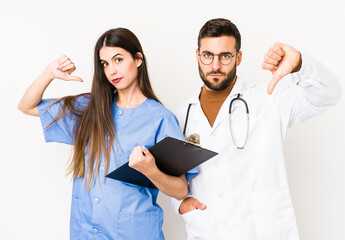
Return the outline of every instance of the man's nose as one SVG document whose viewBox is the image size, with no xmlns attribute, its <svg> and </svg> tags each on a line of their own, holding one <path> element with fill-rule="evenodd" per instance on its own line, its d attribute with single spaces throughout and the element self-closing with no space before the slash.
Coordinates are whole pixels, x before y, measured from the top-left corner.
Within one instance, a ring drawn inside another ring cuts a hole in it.
<svg viewBox="0 0 345 240">
<path fill-rule="evenodd" d="M 219 60 L 219 56 L 217 54 L 216 57 L 215 55 L 211 64 L 212 71 L 213 70 L 219 70 L 221 68 L 221 64 Z"/>
</svg>

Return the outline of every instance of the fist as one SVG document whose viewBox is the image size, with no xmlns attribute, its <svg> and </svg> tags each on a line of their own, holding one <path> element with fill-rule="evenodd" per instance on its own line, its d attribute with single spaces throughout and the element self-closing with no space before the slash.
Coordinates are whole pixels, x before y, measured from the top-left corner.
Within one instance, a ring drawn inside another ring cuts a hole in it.
<svg viewBox="0 0 345 240">
<path fill-rule="evenodd" d="M 129 161 L 129 166 L 142 173 L 147 176 L 153 173 L 158 169 L 155 163 L 155 159 L 151 153 L 150 154 L 149 150 L 142 146 L 138 146 L 133 149 L 133 150 L 130 156 Z"/>
<path fill-rule="evenodd" d="M 83 82 L 83 80 L 79 77 L 71 75 L 76 69 L 75 65 L 74 64 L 69 58 L 64 55 L 63 55 L 51 63 L 50 63 L 46 69 L 46 71 L 51 77 L 52 78 L 56 78 L 68 81 L 78 81 Z"/>
<path fill-rule="evenodd" d="M 268 94 L 272 94 L 273 91 L 276 85 L 282 78 L 291 73 L 299 71 L 302 64 L 301 53 L 289 45 L 281 43 L 275 43 L 268 51 L 265 55 L 264 60 L 262 64 L 262 69 L 271 71 L 273 76 L 269 84 L 268 85 L 267 90 Z"/>
</svg>

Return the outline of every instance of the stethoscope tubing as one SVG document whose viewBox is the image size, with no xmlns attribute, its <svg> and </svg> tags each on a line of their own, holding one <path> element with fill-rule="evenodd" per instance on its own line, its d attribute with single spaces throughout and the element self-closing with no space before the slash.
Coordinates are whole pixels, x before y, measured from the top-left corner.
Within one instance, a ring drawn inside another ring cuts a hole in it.
<svg viewBox="0 0 345 240">
<path fill-rule="evenodd" d="M 237 97 L 231 100 L 229 106 L 229 122 L 230 134 L 232 138 L 234 145 L 239 149 L 244 149 L 245 146 L 248 138 L 249 132 L 249 110 L 247 102 L 242 98 L 241 97 L 239 93 L 237 96 Z M 237 100 L 243 102 L 246 108 L 247 120 L 247 132 L 245 140 L 243 144 L 244 145 L 239 146 L 237 145 L 233 135 L 232 132 L 233 132 L 232 129 L 231 117 L 232 107 L 233 103 Z M 183 132 L 183 136 L 186 137 L 185 135 L 187 127 L 189 117 L 190 109 L 192 104 L 191 102 L 188 106 L 186 116 Z"/>
</svg>

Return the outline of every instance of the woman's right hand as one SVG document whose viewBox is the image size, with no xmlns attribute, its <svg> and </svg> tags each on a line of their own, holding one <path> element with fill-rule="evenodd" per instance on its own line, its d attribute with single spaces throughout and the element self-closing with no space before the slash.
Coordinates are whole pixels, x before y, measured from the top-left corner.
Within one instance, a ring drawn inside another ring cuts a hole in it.
<svg viewBox="0 0 345 240">
<path fill-rule="evenodd" d="M 58 78 L 67 81 L 75 81 L 84 82 L 81 78 L 71 75 L 76 68 L 74 64 L 70 59 L 63 55 L 49 64 L 46 68 L 36 79 L 26 91 L 18 105 L 18 109 L 25 114 L 33 116 L 39 116 L 37 105 L 39 104 L 42 98 L 44 92 L 53 79 Z"/>
<path fill-rule="evenodd" d="M 51 79 L 56 79 L 54 78 L 61 79 L 67 81 L 78 81 L 83 82 L 83 81 L 80 77 L 71 75 L 76 69 L 75 65 L 74 64 L 69 58 L 64 55 L 62 55 L 57 59 L 50 63 L 45 70 L 45 75 L 46 73 L 48 77 L 49 75 Z"/>
</svg>

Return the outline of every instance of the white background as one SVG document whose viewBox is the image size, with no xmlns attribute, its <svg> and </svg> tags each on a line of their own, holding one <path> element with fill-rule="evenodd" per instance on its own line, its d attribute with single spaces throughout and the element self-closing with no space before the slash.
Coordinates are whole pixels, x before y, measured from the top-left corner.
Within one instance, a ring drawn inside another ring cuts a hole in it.
<svg viewBox="0 0 345 240">
<path fill-rule="evenodd" d="M 64 175 L 70 154 L 68 146 L 56 144 L 45 144 L 39 119 L 21 114 L 16 107 L 25 90 L 48 63 L 63 54 L 69 56 L 78 66 L 76 74 L 84 79 L 84 83 L 55 80 L 46 91 L 44 97 L 56 97 L 90 91 L 93 70 L 93 50 L 95 42 L 102 33 L 111 28 L 126 27 L 133 31 L 140 40 L 147 58 L 150 75 L 154 90 L 165 106 L 172 109 L 192 94 L 201 83 L 198 73 L 195 55 L 198 31 L 207 20 L 217 17 L 229 18 L 237 25 L 242 35 L 243 61 L 237 73 L 250 82 L 257 82 L 270 79 L 270 73 L 261 70 L 261 62 L 266 51 L 276 41 L 287 43 L 299 50 L 312 55 L 323 62 L 339 79 L 344 87 L 345 24 L 344 3 L 335 0 L 321 1 L 229 1 L 212 0 L 206 1 L 171 1 L 167 3 L 160 1 L 80 1 L 67 0 L 55 1 L 8 1 L 0 0 L 0 85 L 0 153 L 0 195 L 0 239 L 68 239 L 71 190 L 71 179 Z M 345 103 L 343 97 L 334 108 L 288 131 L 285 147 L 286 162 L 293 203 L 302 240 L 345 240 L 345 156 L 344 143 Z M 185 239 L 184 225 L 181 218 L 173 213 L 168 198 L 160 194 L 159 201 L 165 212 L 164 232 L 167 240 Z"/>
</svg>

